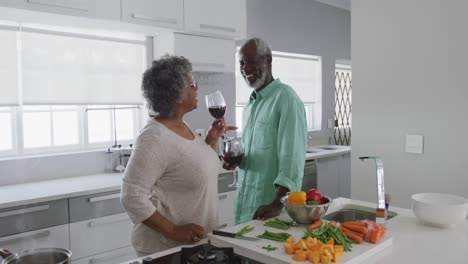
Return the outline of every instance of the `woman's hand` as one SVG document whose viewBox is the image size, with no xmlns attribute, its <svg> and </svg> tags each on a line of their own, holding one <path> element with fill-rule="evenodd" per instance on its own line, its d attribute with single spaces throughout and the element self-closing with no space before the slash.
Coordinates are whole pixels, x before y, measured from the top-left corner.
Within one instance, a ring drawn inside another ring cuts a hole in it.
<svg viewBox="0 0 468 264">
<path fill-rule="evenodd" d="M 223 119 L 218 119 L 214 120 L 206 135 L 205 142 L 211 146 L 215 151 L 216 149 L 216 144 L 218 139 L 222 136 L 225 131 L 231 130 L 235 130 L 238 128 L 235 126 L 226 126 L 225 120 L 222 118 Z"/>
<path fill-rule="evenodd" d="M 193 224 L 178 225 L 174 226 L 174 228 L 165 236 L 168 238 L 172 240 L 184 243 L 195 243 L 199 241 L 204 235 L 204 230 L 202 226 L 195 224 L 191 223 Z"/>
<path fill-rule="evenodd" d="M 222 119 L 217 119 L 212 122 L 212 124 L 207 133 L 207 137 L 209 137 L 215 140 L 216 140 L 223 135 L 225 131 L 231 130 L 235 130 L 238 128 L 235 126 L 227 126 L 225 122 L 224 118 L 220 118 Z"/>
</svg>

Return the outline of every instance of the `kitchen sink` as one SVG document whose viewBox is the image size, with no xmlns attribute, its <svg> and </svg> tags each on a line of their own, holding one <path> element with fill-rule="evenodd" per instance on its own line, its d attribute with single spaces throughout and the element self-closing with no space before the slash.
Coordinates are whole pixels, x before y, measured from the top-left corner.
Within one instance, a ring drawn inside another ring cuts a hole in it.
<svg viewBox="0 0 468 264">
<path fill-rule="evenodd" d="M 329 220 L 334 220 L 340 222 L 352 221 L 356 221 L 368 219 L 374 221 L 376 220 L 375 208 L 361 206 L 350 204 L 346 204 L 343 208 L 339 210 L 325 215 L 322 219 Z M 387 213 L 387 220 L 388 220 L 397 216 L 397 212 L 389 211 Z"/>
</svg>

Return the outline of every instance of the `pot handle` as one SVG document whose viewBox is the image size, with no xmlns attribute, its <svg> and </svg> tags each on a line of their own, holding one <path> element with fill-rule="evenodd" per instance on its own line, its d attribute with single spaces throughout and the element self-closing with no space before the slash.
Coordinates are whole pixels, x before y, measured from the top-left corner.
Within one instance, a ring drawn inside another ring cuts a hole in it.
<svg viewBox="0 0 468 264">
<path fill-rule="evenodd" d="M 11 252 L 5 249 L 0 248 L 0 257 L 4 258 L 4 259 L 14 254 L 11 253 Z"/>
</svg>

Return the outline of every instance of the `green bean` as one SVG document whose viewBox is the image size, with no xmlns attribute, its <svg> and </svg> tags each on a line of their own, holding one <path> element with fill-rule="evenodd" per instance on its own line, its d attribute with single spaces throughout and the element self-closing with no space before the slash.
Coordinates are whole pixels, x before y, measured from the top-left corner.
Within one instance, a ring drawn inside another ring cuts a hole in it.
<svg viewBox="0 0 468 264">
<path fill-rule="evenodd" d="M 236 233 L 238 235 L 242 236 L 250 232 L 255 228 L 250 226 L 245 226 L 245 227 L 241 229 L 241 230 Z"/>
<path fill-rule="evenodd" d="M 284 230 L 288 230 L 292 224 L 292 223 L 279 220 L 280 219 L 276 219 L 274 220 L 265 222 L 264 225 L 270 227 Z"/>
<path fill-rule="evenodd" d="M 291 235 L 287 233 L 277 233 L 271 232 L 267 230 L 265 230 L 265 231 L 262 235 L 256 236 L 259 238 L 267 239 L 275 241 L 279 241 L 283 242 L 287 240 Z"/>
</svg>

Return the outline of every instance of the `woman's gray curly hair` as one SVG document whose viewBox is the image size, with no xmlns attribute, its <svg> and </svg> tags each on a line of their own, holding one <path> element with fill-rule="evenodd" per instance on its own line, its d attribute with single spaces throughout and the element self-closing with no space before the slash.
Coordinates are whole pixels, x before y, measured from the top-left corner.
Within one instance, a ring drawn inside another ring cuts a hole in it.
<svg viewBox="0 0 468 264">
<path fill-rule="evenodd" d="M 180 98 L 183 94 L 184 89 L 188 84 L 191 77 L 192 66 L 186 57 L 165 55 L 158 60 L 153 61 L 151 67 L 145 71 L 143 75 L 142 86 L 143 97 L 147 100 L 149 108 L 158 113 L 161 118 L 167 118 L 175 111 L 176 99 Z"/>
</svg>

